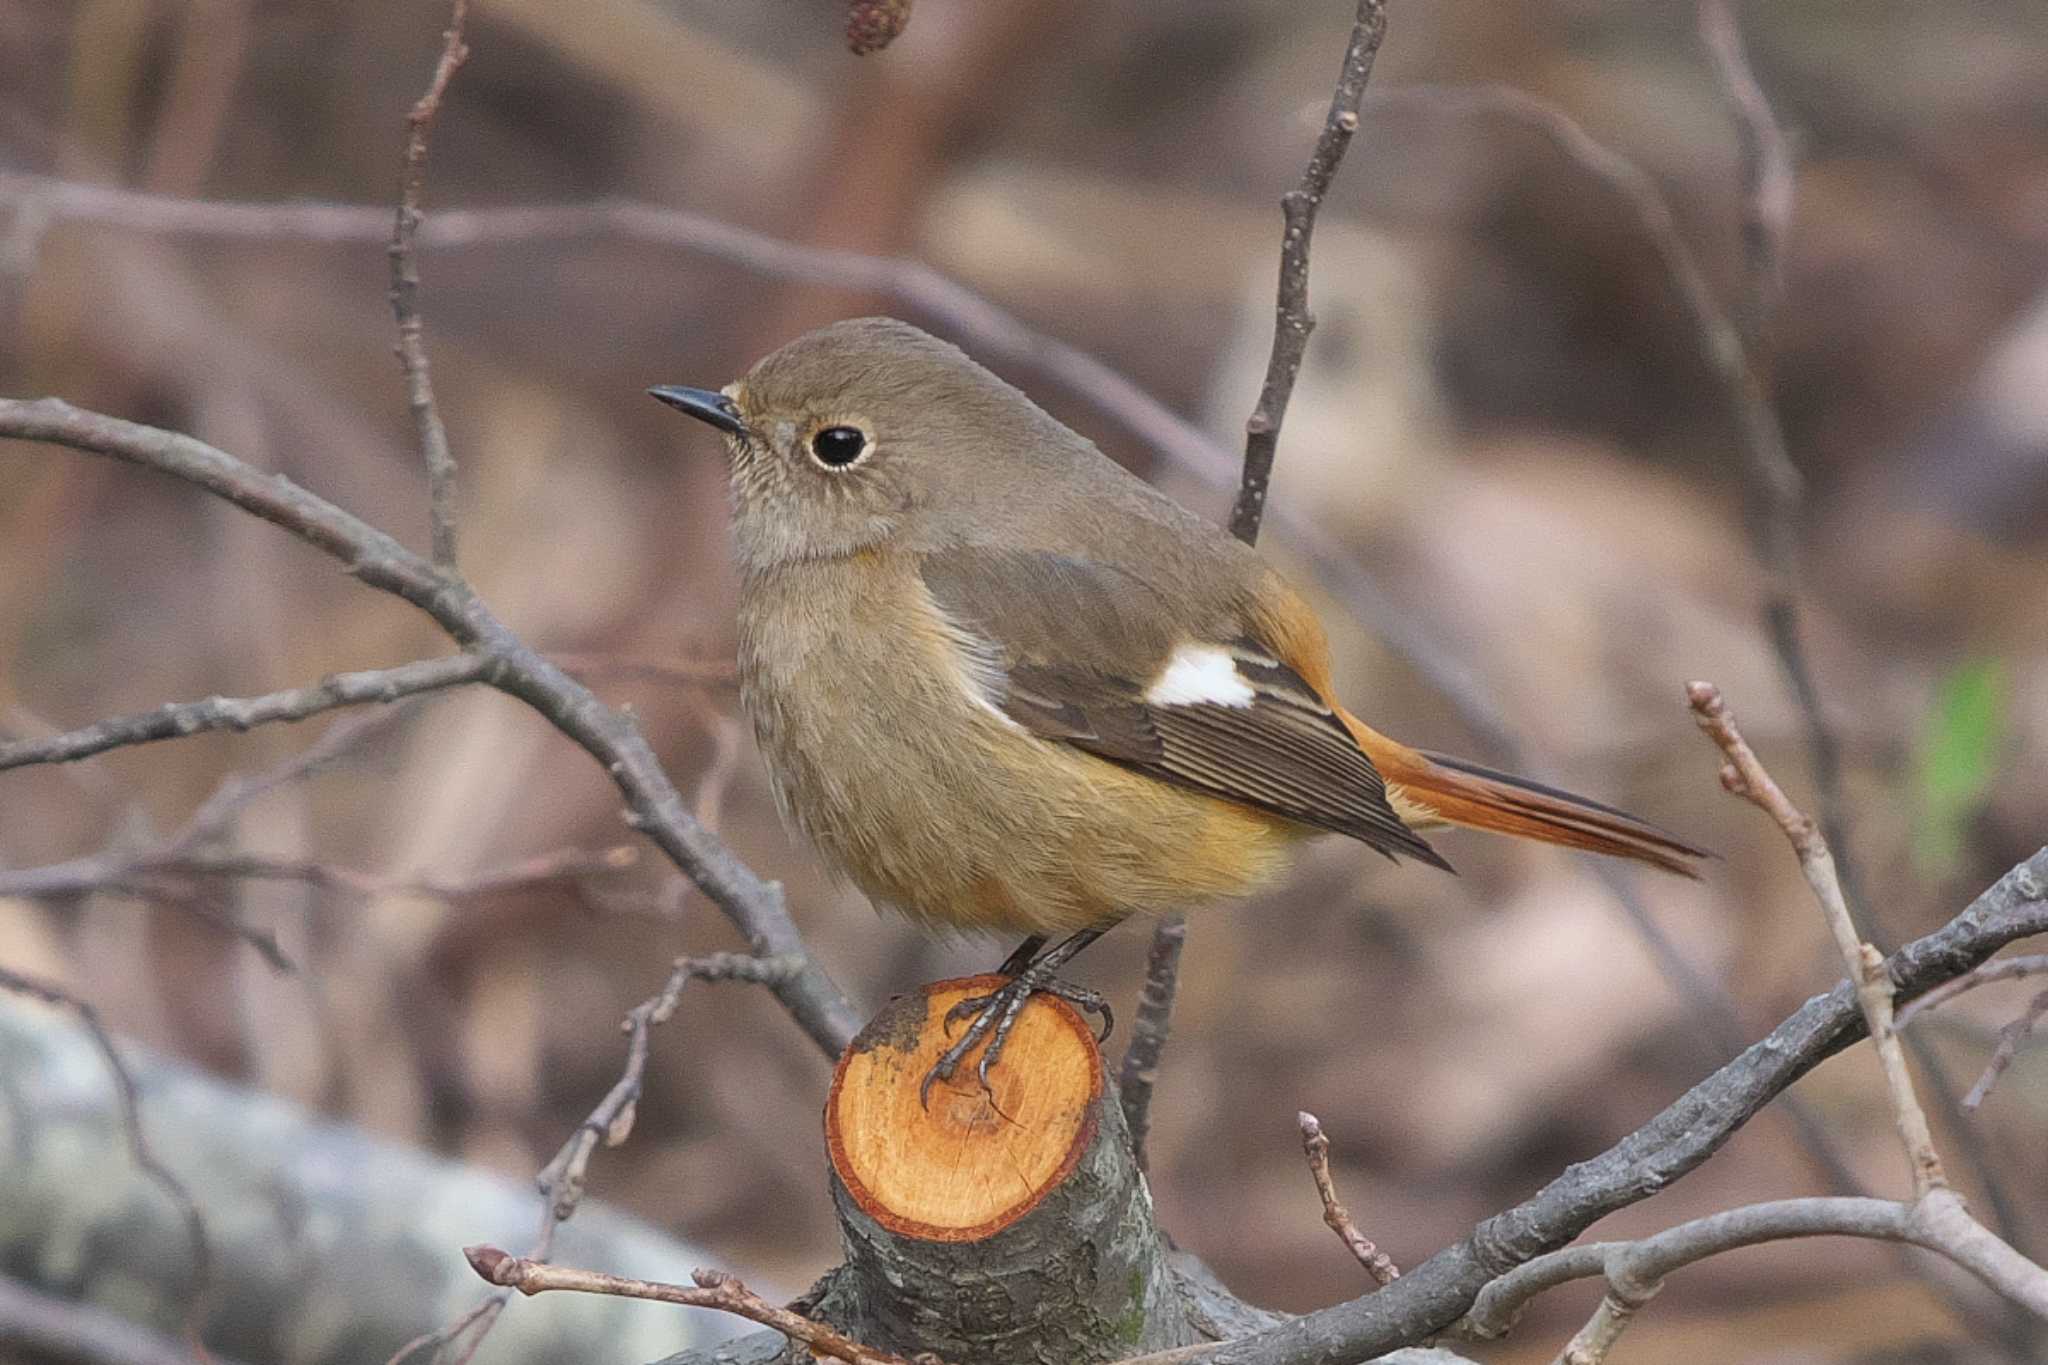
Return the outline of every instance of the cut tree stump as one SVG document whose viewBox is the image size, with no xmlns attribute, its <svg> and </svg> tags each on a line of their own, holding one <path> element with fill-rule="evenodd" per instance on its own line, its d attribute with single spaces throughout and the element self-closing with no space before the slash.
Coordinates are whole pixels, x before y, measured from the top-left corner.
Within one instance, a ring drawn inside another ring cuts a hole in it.
<svg viewBox="0 0 2048 1365">
<path fill-rule="evenodd" d="M 975 1072 L 979 1049 L 966 1060 L 952 1080 L 932 1086 L 927 1110 L 920 1094 L 926 1076 L 952 1039 L 942 1023 L 946 1011 L 962 1000 L 1000 986 L 1001 977 L 987 976 L 940 983 L 894 1002 L 864 1030 L 838 1063 L 825 1117 L 828 1152 L 843 1195 L 862 1214 L 896 1237 L 943 1243 L 980 1242 L 1023 1220 L 1068 1180 L 1096 1135 L 1105 1085 L 1100 1055 L 1089 1028 L 1072 1008 L 1055 998 L 1037 997 L 1022 1012 L 985 1090 Z"/>
<path fill-rule="evenodd" d="M 1076 1362 L 1105 1361 L 1205 1339 L 1188 1323 L 1092 1030 L 1067 1003 L 1042 995 L 1027 1003 L 983 1091 L 971 1052 L 953 1079 L 933 1086 L 928 1110 L 919 1099 L 924 1077 L 964 1024 L 947 1029 L 943 1017 L 954 1004 L 1002 984 L 998 976 L 939 982 L 891 1002 L 863 1030 L 839 1061 L 825 1114 L 827 1145 L 852 1282 L 891 1292 L 863 1294 L 869 1330 L 905 1351 L 929 1350 L 950 1361 L 1055 1359 Z"/>
<path fill-rule="evenodd" d="M 938 982 L 890 1002 L 868 1023 L 837 1063 L 824 1118 L 833 1194 L 847 1259 L 791 1306 L 868 1346 L 908 1357 L 928 1352 L 951 1365 L 1090 1365 L 1246 1335 L 1283 1319 L 1233 1297 L 1197 1259 L 1166 1248 L 1099 1048 L 1086 1022 L 1067 1003 L 1042 995 L 1026 1004 L 983 1092 L 971 1052 L 952 1081 L 935 1084 L 927 1111 L 918 1092 L 933 1063 L 959 1033 L 942 1022 L 952 1005 L 1001 983 L 994 975 Z M 810 1359 L 771 1331 L 746 1336 L 714 1353 L 682 1353 L 661 1365 L 786 1365 Z M 1404 1350 L 1384 1359 L 1404 1365 L 1470 1365 L 1449 1353 Z M 1313 1216 L 1314 1192 L 1304 1175 L 1303 1216 Z"/>
</svg>

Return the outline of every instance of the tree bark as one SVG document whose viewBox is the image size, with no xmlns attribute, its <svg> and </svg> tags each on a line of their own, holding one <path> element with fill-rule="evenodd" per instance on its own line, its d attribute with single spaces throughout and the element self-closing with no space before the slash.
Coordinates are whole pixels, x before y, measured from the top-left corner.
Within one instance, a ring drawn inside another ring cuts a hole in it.
<svg viewBox="0 0 2048 1365">
<path fill-rule="evenodd" d="M 831 1187 L 847 1257 L 795 1306 L 867 1345 L 903 1355 L 931 1352 L 952 1365 L 1089 1365 L 1235 1337 L 1282 1320 L 1233 1297 L 1197 1259 L 1168 1249 L 1099 1049 L 1084 1020 L 1063 1001 L 1039 995 L 1027 1005 L 983 1091 L 970 1054 L 953 1080 L 933 1086 L 928 1109 L 920 1097 L 923 1078 L 953 1037 L 943 1020 L 952 1004 L 999 983 L 996 977 L 936 982 L 886 1005 L 839 1058 L 825 1120 Z M 684 1352 L 661 1365 L 772 1365 L 801 1360 L 775 1332 L 750 1335 L 711 1354 Z M 1385 1359 L 1404 1365 L 1452 1365 L 1462 1358 L 1437 1351 L 1401 1351 Z"/>
</svg>

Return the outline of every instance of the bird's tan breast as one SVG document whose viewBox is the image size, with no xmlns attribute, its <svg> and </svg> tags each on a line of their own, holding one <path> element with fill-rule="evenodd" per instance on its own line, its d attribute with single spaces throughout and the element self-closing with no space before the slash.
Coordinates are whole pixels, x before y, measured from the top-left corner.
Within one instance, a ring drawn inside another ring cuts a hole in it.
<svg viewBox="0 0 2048 1365">
<path fill-rule="evenodd" d="M 740 609 L 742 699 L 785 812 L 832 863 L 871 896 L 920 919 L 963 929 L 1060 932 L 1241 893 L 1271 874 L 1301 831 L 1283 820 L 1166 784 L 1021 730 L 991 703 L 989 661 L 937 610 L 912 560 L 883 552 L 786 567 L 747 582 Z"/>
</svg>

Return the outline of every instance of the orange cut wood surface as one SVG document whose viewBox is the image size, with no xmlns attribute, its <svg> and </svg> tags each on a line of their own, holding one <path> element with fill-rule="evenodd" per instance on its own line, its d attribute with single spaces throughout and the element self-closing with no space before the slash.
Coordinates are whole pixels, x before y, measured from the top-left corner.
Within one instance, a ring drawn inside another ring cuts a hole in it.
<svg viewBox="0 0 2048 1365">
<path fill-rule="evenodd" d="M 1027 1003 L 983 1090 L 974 1073 L 981 1049 L 969 1054 L 952 1080 L 933 1085 L 928 1111 L 920 1102 L 919 1087 L 938 1057 L 967 1024 L 944 1027 L 944 1015 L 957 1001 L 995 988 L 1003 979 L 992 975 L 934 983 L 885 1007 L 839 1060 L 826 1112 L 826 1140 L 838 1177 L 863 1211 L 897 1235 L 941 1241 L 978 1241 L 1016 1222 L 1065 1179 L 1093 1138 L 1103 1082 L 1099 1050 L 1086 1022 L 1065 1002 L 1041 994 Z"/>
</svg>

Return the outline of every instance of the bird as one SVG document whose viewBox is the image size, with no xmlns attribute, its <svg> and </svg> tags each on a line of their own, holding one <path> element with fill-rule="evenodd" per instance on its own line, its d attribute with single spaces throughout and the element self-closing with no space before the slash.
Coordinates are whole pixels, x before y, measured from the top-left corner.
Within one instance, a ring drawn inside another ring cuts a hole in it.
<svg viewBox="0 0 2048 1365">
<path fill-rule="evenodd" d="M 1111 1021 L 1106 1001 L 1058 976 L 1073 957 L 1120 921 L 1245 896 L 1273 880 L 1308 837 L 1336 833 L 1387 855 L 1452 870 L 1423 834 L 1456 825 L 1630 859 L 1690 878 L 1705 851 L 1617 808 L 1475 763 L 1410 747 L 1369 727 L 1338 700 L 1324 628 L 1312 606 L 1256 550 L 1152 488 L 957 347 L 903 321 L 878 317 L 839 321 L 790 340 L 721 390 L 662 384 L 649 394 L 720 432 L 727 452 L 738 587 L 739 691 L 781 811 L 867 897 L 933 930 L 1021 933 L 994 989 L 956 1005 L 947 1024 L 967 1023 L 924 1082 L 949 1081 L 975 1045 L 988 1038 L 976 1070 L 984 1087 L 1017 1015 L 1033 993 L 1061 995 Z"/>
</svg>

